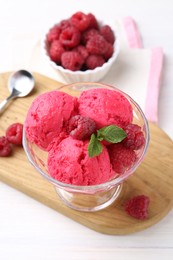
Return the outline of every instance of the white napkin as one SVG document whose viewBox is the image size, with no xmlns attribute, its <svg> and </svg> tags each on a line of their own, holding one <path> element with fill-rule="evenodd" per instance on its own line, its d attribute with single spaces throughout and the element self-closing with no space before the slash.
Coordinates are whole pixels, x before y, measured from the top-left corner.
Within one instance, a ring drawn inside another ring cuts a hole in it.
<svg viewBox="0 0 173 260">
<path fill-rule="evenodd" d="M 106 76 L 101 81 L 104 83 L 110 84 L 119 88 L 130 95 L 141 107 L 143 111 L 148 113 L 147 117 L 153 121 L 157 122 L 157 105 L 158 99 L 159 81 L 161 70 L 162 60 L 159 61 L 160 66 L 156 72 L 156 78 L 154 78 L 155 91 L 149 103 L 148 101 L 151 91 L 151 86 L 154 90 L 153 83 L 151 77 L 152 50 L 139 48 L 141 45 L 141 39 L 135 23 L 131 17 L 127 17 L 115 23 L 119 27 L 121 38 L 121 46 L 119 55 L 113 66 Z M 32 72 L 37 72 L 56 80 L 62 82 L 62 80 L 56 71 L 46 63 L 46 61 L 42 55 L 40 47 L 41 39 L 41 34 L 37 35 L 30 33 L 24 33 L 22 34 L 11 34 L 8 41 L 8 46 L 5 42 L 1 41 L 0 46 L 0 50 L 9 50 L 0 53 L 1 57 L 1 63 L 0 70 L 1 72 L 12 71 L 20 69 L 26 69 Z M 150 106 L 155 99 L 154 107 L 150 112 Z M 47 86 L 47 90 L 49 90 L 49 86 Z M 155 63 L 152 65 L 152 69 Z"/>
</svg>

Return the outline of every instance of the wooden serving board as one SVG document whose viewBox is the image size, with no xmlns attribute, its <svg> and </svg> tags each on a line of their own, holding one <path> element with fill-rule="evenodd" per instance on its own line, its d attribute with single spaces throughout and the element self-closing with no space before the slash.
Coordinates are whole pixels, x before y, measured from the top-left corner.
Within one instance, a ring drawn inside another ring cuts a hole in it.
<svg viewBox="0 0 173 260">
<path fill-rule="evenodd" d="M 114 235 L 121 235 L 135 232 L 151 226 L 163 218 L 173 208 L 173 143 L 169 137 L 160 129 L 155 125 L 150 123 L 151 139 L 149 149 L 146 158 L 133 175 L 124 183 L 122 192 L 118 200 L 106 209 L 93 213 L 80 212 L 70 209 L 63 204 L 58 197 L 54 187 L 40 176 L 29 163 L 22 147 L 15 147 L 12 157 L 0 158 L 0 180 L 19 190 L 46 205 L 52 208 L 74 220 L 94 230 L 102 233 Z M 4 135 L 6 129 L 11 123 L 18 122 L 23 123 L 28 109 L 32 101 L 38 94 L 55 89 L 58 89 L 62 84 L 39 74 L 34 73 L 36 84 L 34 91 L 27 97 L 13 100 L 8 107 L 0 117 L 0 136 Z M 149 216 L 147 220 L 143 221 L 137 220 L 127 215 L 123 207 L 125 201 L 129 198 L 139 194 L 144 194 L 150 197 Z M 10 94 L 7 87 L 7 82 L 8 78 L 11 73 L 0 74 L 0 102 Z"/>
</svg>

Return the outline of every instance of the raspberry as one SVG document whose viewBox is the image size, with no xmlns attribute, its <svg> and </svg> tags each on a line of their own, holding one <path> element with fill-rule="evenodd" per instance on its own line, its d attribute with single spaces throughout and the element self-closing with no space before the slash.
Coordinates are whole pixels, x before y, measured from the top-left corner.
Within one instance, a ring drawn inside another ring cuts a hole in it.
<svg viewBox="0 0 173 260">
<path fill-rule="evenodd" d="M 113 51 L 113 47 L 109 42 L 107 45 L 107 49 L 103 56 L 104 56 L 104 57 L 106 61 L 110 58 L 112 57 Z"/>
<path fill-rule="evenodd" d="M 102 36 L 98 34 L 99 35 L 96 35 L 92 37 L 88 40 L 86 44 L 86 48 L 87 48 L 90 54 L 104 55 L 102 54 L 106 53 L 108 46 L 108 42 L 102 37 L 104 36 Z"/>
<path fill-rule="evenodd" d="M 115 37 L 113 32 L 110 26 L 109 25 L 105 25 L 100 28 L 100 33 L 105 39 L 107 41 L 113 45 L 114 41 L 115 41 Z"/>
<path fill-rule="evenodd" d="M 134 151 L 129 149 L 125 147 L 124 147 L 122 143 L 116 143 L 118 144 L 113 144 L 108 147 L 109 150 L 110 160 L 114 171 L 120 174 L 124 173 L 124 171 L 131 167 L 132 167 L 136 160 L 136 155 Z"/>
<path fill-rule="evenodd" d="M 61 30 L 59 26 L 60 25 L 55 25 L 54 27 L 50 29 L 47 35 L 47 40 L 50 45 L 54 40 L 58 40 L 61 32 Z"/>
<path fill-rule="evenodd" d="M 80 32 L 81 30 L 81 32 L 86 30 L 88 27 L 90 23 L 90 19 L 89 19 L 88 15 L 87 15 L 82 12 L 78 12 L 74 14 L 73 14 L 70 19 L 72 25 L 79 29 Z"/>
<path fill-rule="evenodd" d="M 61 30 L 62 31 L 71 26 L 71 24 L 69 20 L 70 19 L 64 19 L 66 20 L 62 20 L 59 25 Z"/>
<path fill-rule="evenodd" d="M 75 115 L 70 119 L 68 129 L 69 134 L 75 139 L 82 140 L 84 140 L 90 137 L 92 133 L 94 133 L 96 129 L 96 125 L 94 121 L 91 119 L 90 118 L 79 115 Z"/>
<path fill-rule="evenodd" d="M 135 124 L 130 124 L 128 125 L 124 128 L 124 129 L 127 135 L 127 136 L 123 141 L 124 146 L 128 148 L 133 150 L 137 150 L 141 148 L 145 143 L 145 138 L 143 132 L 141 131 L 141 127 Z"/>
<path fill-rule="evenodd" d="M 77 46 L 80 42 L 81 38 L 81 34 L 79 30 L 76 28 L 72 26 L 68 27 L 61 32 L 63 33 L 61 33 L 59 38 L 63 46 L 69 48 L 73 48 Z"/>
<path fill-rule="evenodd" d="M 8 140 L 5 136 L 1 136 L 0 139 L 0 157 L 6 157 L 10 155 L 12 151 L 11 146 Z"/>
<path fill-rule="evenodd" d="M 90 29 L 89 29 L 84 32 L 83 32 L 82 37 L 82 41 L 85 45 L 89 39 L 96 35 L 100 35 L 99 31 L 93 28 L 92 28 Z"/>
<path fill-rule="evenodd" d="M 6 137 L 9 142 L 16 145 L 22 145 L 23 128 L 23 124 L 19 123 L 15 123 L 11 125 L 7 128 L 6 133 Z"/>
<path fill-rule="evenodd" d="M 51 60 L 57 63 L 60 63 L 61 62 L 61 58 L 62 54 L 65 50 L 60 41 L 58 40 L 54 40 L 56 41 L 53 41 L 50 48 L 49 53 Z"/>
<path fill-rule="evenodd" d="M 86 60 L 89 54 L 88 51 L 85 46 L 81 45 L 78 46 L 73 49 L 73 50 L 77 51 L 84 59 L 85 60 Z"/>
<path fill-rule="evenodd" d="M 83 58 L 78 52 L 74 51 L 67 51 L 63 53 L 61 57 L 62 66 L 66 69 L 73 70 L 71 71 L 76 71 L 81 69 L 84 62 L 84 59 Z"/>
<path fill-rule="evenodd" d="M 99 28 L 99 27 L 96 17 L 91 13 L 90 13 L 86 16 L 88 16 L 89 22 L 89 28 L 94 28 L 98 30 Z"/>
<path fill-rule="evenodd" d="M 150 201 L 149 197 L 144 195 L 138 195 L 128 200 L 125 205 L 125 211 L 131 216 L 138 219 L 143 220 L 147 218 L 148 216 L 148 208 Z"/>
<path fill-rule="evenodd" d="M 98 67 L 102 66 L 105 62 L 104 58 L 100 55 L 96 55 L 92 54 L 94 55 L 89 55 L 87 59 L 86 60 L 86 64 L 87 68 L 92 70 L 96 68 L 97 67 Z"/>
</svg>

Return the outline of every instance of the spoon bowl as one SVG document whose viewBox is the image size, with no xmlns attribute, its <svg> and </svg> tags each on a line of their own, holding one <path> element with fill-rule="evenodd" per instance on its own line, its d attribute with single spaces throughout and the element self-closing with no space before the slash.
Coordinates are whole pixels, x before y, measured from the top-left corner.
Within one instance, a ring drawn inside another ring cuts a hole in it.
<svg viewBox="0 0 173 260">
<path fill-rule="evenodd" d="M 23 97 L 27 95 L 31 92 L 34 87 L 35 83 L 33 75 L 29 72 L 25 70 L 20 70 L 11 75 L 8 82 L 8 88 L 11 94 L 14 88 L 18 93 L 18 97 Z"/>
<path fill-rule="evenodd" d="M 28 95 L 33 89 L 35 85 L 35 81 L 33 75 L 29 72 L 25 70 L 20 70 L 18 71 L 17 71 L 11 75 L 8 81 L 8 88 L 10 92 L 10 95 L 5 100 L 0 103 L 0 111 L 1 113 L 9 102 L 11 100 L 18 97 L 23 97 Z"/>
</svg>

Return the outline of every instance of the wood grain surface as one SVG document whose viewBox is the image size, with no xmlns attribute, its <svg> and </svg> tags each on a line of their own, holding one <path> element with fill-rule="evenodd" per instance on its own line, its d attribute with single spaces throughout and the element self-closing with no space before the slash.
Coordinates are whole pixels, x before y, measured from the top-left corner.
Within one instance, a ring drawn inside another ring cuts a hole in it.
<svg viewBox="0 0 173 260">
<path fill-rule="evenodd" d="M 73 210 L 65 206 L 58 197 L 54 187 L 40 176 L 29 163 L 22 147 L 15 147 L 14 151 L 11 157 L 4 158 L 0 158 L 0 180 L 9 185 L 33 198 L 50 207 L 70 218 L 96 231 L 107 234 L 116 235 L 121 235 L 136 232 L 152 226 L 161 220 L 172 209 L 173 205 L 173 143 L 169 137 L 160 129 L 155 125 L 150 122 L 150 127 L 151 139 L 149 149 L 146 158 L 133 175 L 125 182 L 119 199 L 113 204 L 106 209 L 93 213 L 86 213 Z M 63 84 L 36 73 L 33 73 L 35 77 L 36 83 L 34 91 L 28 97 L 16 99 L 12 101 L 0 117 L 0 136 L 4 135 L 5 130 L 11 123 L 18 122 L 23 123 L 28 109 L 32 101 L 38 94 L 58 88 Z M 127 215 L 124 210 L 124 203 L 129 198 L 139 194 L 144 194 L 150 197 L 149 216 L 145 221 L 139 221 Z M 8 78 L 11 72 L 0 74 L 0 102 L 9 95 L 7 84 Z"/>
</svg>

